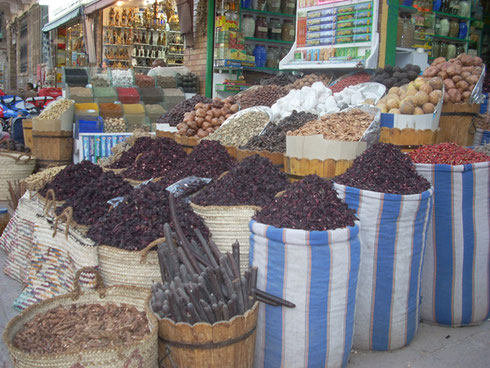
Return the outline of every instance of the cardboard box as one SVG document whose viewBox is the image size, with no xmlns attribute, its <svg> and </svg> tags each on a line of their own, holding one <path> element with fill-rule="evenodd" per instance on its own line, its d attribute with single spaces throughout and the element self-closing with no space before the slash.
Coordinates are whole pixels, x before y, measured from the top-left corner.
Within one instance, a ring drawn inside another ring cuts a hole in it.
<svg viewBox="0 0 490 368">
<path fill-rule="evenodd" d="M 329 159 L 338 160 L 353 160 L 358 156 L 363 153 L 367 146 L 367 142 L 347 142 L 323 139 L 323 135 L 319 134 L 320 135 L 306 136 L 286 136 L 286 156 L 291 157 L 300 158 L 325 160 Z"/>
<path fill-rule="evenodd" d="M 382 113 L 380 122 L 382 127 L 403 129 L 425 130 L 429 129 L 434 131 L 439 128 L 439 123 L 442 109 L 443 99 L 441 98 L 435 109 L 434 113 L 430 114 L 418 115 L 405 115 Z"/>
<path fill-rule="evenodd" d="M 73 131 L 74 115 L 74 104 L 61 115 L 60 119 L 52 120 L 48 120 L 36 118 L 32 118 L 33 130 L 42 131 Z"/>
</svg>

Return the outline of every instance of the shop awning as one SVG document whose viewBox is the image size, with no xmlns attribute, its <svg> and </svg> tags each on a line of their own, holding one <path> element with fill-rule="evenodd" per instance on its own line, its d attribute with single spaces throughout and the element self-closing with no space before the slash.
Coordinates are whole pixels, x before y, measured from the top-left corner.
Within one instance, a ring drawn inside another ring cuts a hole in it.
<svg viewBox="0 0 490 368">
<path fill-rule="evenodd" d="M 46 24 L 42 29 L 43 32 L 48 32 L 61 26 L 82 15 L 82 12 L 83 6 L 81 5 L 59 18 Z"/>
<path fill-rule="evenodd" d="M 109 6 L 114 5 L 115 1 L 116 0 L 96 0 L 86 5 L 84 9 L 84 14 L 89 15 L 99 10 L 104 9 Z"/>
</svg>

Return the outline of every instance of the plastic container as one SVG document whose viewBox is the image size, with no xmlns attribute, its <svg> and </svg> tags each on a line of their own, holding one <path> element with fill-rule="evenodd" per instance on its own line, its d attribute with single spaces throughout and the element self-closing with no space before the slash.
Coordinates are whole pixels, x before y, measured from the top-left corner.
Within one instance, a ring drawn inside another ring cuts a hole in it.
<svg viewBox="0 0 490 368">
<path fill-rule="evenodd" d="M 282 27 L 281 38 L 283 41 L 294 42 L 295 38 L 295 29 L 293 21 L 288 19 L 289 20 L 284 20 Z"/>
<path fill-rule="evenodd" d="M 267 52 L 264 46 L 260 45 L 257 45 L 254 50 L 253 54 L 255 58 L 255 61 L 256 67 L 265 67 L 267 59 Z"/>
<path fill-rule="evenodd" d="M 449 60 L 450 59 L 452 59 L 456 57 L 456 46 L 453 44 L 448 44 L 448 49 L 446 58 Z"/>
<path fill-rule="evenodd" d="M 439 25 L 440 23 L 439 33 L 440 31 L 439 35 L 444 36 L 448 36 L 450 28 L 450 24 L 448 19 L 444 18 L 442 20 L 441 18 Z"/>
<path fill-rule="evenodd" d="M 279 64 L 279 61 L 280 55 L 278 47 L 273 46 L 268 48 L 267 59 L 266 66 L 269 68 L 277 68 Z"/>
<path fill-rule="evenodd" d="M 0 237 L 10 220 L 10 216 L 9 215 L 8 210 L 9 209 L 1 207 L 3 208 L 0 208 Z"/>
<path fill-rule="evenodd" d="M 244 35 L 244 37 L 254 37 L 255 29 L 255 19 L 250 15 L 244 15 L 242 21 L 242 31 Z"/>
<path fill-rule="evenodd" d="M 281 25 L 282 27 L 280 20 L 277 18 L 271 18 L 269 23 L 268 38 L 272 40 L 281 40 L 281 36 L 282 30 Z"/>
<path fill-rule="evenodd" d="M 295 14 L 296 5 L 296 1 L 294 0 L 283 0 L 281 6 L 281 12 L 284 14 Z"/>
<path fill-rule="evenodd" d="M 279 12 L 281 8 L 281 0 L 268 0 L 267 3 L 267 10 L 270 12 Z"/>
<path fill-rule="evenodd" d="M 261 17 L 259 16 L 256 21 L 255 24 L 255 30 L 254 34 L 255 38 L 259 38 L 266 39 L 268 34 L 268 27 L 267 22 L 265 17 Z"/>
<path fill-rule="evenodd" d="M 81 133 L 100 133 L 104 132 L 104 123 L 102 117 L 98 116 L 99 117 L 81 117 L 77 119 L 78 124 L 78 132 Z"/>
<path fill-rule="evenodd" d="M 468 29 L 467 28 L 467 24 L 465 22 L 461 22 L 459 25 L 459 29 L 458 38 L 463 39 L 465 39 L 467 34 Z"/>
<path fill-rule="evenodd" d="M 458 37 L 460 27 L 459 26 L 459 22 L 455 20 L 451 20 L 450 24 L 449 25 L 449 31 L 448 36 L 451 37 L 455 38 Z"/>
<path fill-rule="evenodd" d="M 469 2 L 463 0 L 459 2 L 459 8 L 458 15 L 464 17 L 470 17 L 470 7 Z"/>
</svg>

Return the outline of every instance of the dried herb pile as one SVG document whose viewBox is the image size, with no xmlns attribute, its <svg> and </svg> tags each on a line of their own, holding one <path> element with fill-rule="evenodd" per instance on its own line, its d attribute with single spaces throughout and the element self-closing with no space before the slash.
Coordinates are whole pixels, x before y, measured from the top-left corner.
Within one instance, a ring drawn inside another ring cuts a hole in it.
<svg viewBox="0 0 490 368">
<path fill-rule="evenodd" d="M 56 200 L 60 201 L 68 199 L 73 196 L 82 188 L 88 185 L 90 185 L 101 176 L 103 172 L 101 168 L 86 160 L 78 164 L 71 164 L 57 174 L 51 182 L 46 184 L 39 192 L 42 196 L 46 196 L 48 190 L 53 189 L 56 196 Z"/>
<path fill-rule="evenodd" d="M 191 200 L 195 203 L 202 206 L 217 205 L 223 205 L 227 206 L 240 205 L 253 205 L 262 207 L 271 201 L 275 194 L 285 189 L 287 184 L 287 179 L 285 174 L 281 172 L 266 158 L 256 155 L 247 158 L 233 168 L 219 180 L 215 181 L 195 195 Z"/>
<path fill-rule="evenodd" d="M 164 186 L 152 182 L 140 188 L 136 189 L 121 203 L 100 219 L 95 225 L 91 227 L 87 235 L 98 245 L 108 245 L 127 250 L 141 250 L 153 241 L 164 236 L 163 225 L 171 222 L 169 208 L 168 194 Z M 186 236 L 194 238 L 194 228 L 198 228 L 207 240 L 209 231 L 200 218 L 192 210 L 189 205 L 177 199 L 177 212 L 179 220 Z"/>
<path fill-rule="evenodd" d="M 155 139 L 150 137 L 141 137 L 135 140 L 132 147 L 128 150 L 122 153 L 121 157 L 117 161 L 113 163 L 110 167 L 116 169 L 127 168 L 133 164 L 137 156 L 141 153 L 153 150 L 160 145 L 159 139 Z"/>
<path fill-rule="evenodd" d="M 98 219 L 106 214 L 111 206 L 106 202 L 116 197 L 129 195 L 133 190 L 132 186 L 128 183 L 120 176 L 109 171 L 103 173 L 99 178 L 88 185 L 80 189 L 75 195 L 71 197 L 61 206 L 56 209 L 56 214 L 60 215 L 66 207 L 73 207 L 73 220 L 77 223 L 83 225 L 93 225 Z"/>
<path fill-rule="evenodd" d="M 201 102 L 204 103 L 212 103 L 213 99 L 209 99 L 200 95 L 196 95 L 189 99 L 188 99 L 176 105 L 164 114 L 158 118 L 156 122 L 159 124 L 167 123 L 171 126 L 176 126 L 184 120 L 184 115 L 186 112 L 190 112 L 194 110 L 196 104 Z"/>
<path fill-rule="evenodd" d="M 89 304 L 65 306 L 59 306 L 37 315 L 17 332 L 13 340 L 13 345 L 24 352 L 39 354 L 46 354 L 61 353 L 72 350 L 104 349 L 133 344 L 144 339 L 150 332 L 148 319 L 145 312 L 140 312 L 133 306 L 126 304 L 118 305 L 111 303 L 106 305 L 96 304 Z"/>
<path fill-rule="evenodd" d="M 285 192 L 255 214 L 253 218 L 260 223 L 272 225 L 278 228 L 284 228 L 299 229 L 309 231 L 325 231 L 350 226 L 354 226 L 355 216 L 355 211 L 348 208 L 346 204 L 338 197 L 336 192 L 333 188 L 332 182 L 321 178 L 315 175 L 310 175 L 298 182 L 289 185 Z"/>
<path fill-rule="evenodd" d="M 293 131 L 300 128 L 308 122 L 317 119 L 317 115 L 305 112 L 298 112 L 294 110 L 291 115 L 283 119 L 276 125 L 272 124 L 267 127 L 264 134 L 255 136 L 248 141 L 247 144 L 241 147 L 242 149 L 255 150 L 266 150 L 272 152 L 286 152 L 286 135 L 288 131 Z"/>
<path fill-rule="evenodd" d="M 430 188 L 430 183 L 424 178 L 416 173 L 414 166 L 409 156 L 402 153 L 399 148 L 391 144 L 381 143 L 376 143 L 355 159 L 352 167 L 343 174 L 334 178 L 335 182 L 344 185 L 361 189 L 378 192 L 404 195 L 421 193 Z"/>
<path fill-rule="evenodd" d="M 442 143 L 440 144 L 423 146 L 409 153 L 409 155 L 413 162 L 427 164 L 438 164 L 459 165 L 490 161 L 490 157 L 484 153 L 478 152 L 458 145 L 454 143 Z"/>
<path fill-rule="evenodd" d="M 186 154 L 182 147 L 174 141 L 168 138 L 157 139 L 158 144 L 151 149 L 145 152 L 126 170 L 121 174 L 126 178 L 142 181 L 163 176 L 177 166 L 182 161 L 186 159 Z"/>
</svg>

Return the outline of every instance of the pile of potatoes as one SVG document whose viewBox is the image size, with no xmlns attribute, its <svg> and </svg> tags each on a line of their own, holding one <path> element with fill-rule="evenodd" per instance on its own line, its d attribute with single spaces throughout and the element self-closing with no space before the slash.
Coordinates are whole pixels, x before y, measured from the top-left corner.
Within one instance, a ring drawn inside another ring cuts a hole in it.
<svg viewBox="0 0 490 368">
<path fill-rule="evenodd" d="M 430 78 L 418 77 L 416 80 L 400 87 L 393 87 L 389 90 L 387 95 L 380 100 L 376 106 L 384 113 L 410 115 L 415 115 L 430 114 L 434 112 L 437 105 L 442 97 L 443 89 L 443 81 L 439 78 Z"/>
<path fill-rule="evenodd" d="M 425 70 L 423 74 L 426 77 L 438 77 L 443 80 L 445 88 L 444 101 L 453 103 L 468 102 L 472 92 L 482 73 L 482 59 L 478 57 L 473 57 L 466 54 L 460 54 L 457 58 L 447 61 L 442 57 L 436 58 L 430 67 Z"/>
<path fill-rule="evenodd" d="M 176 125 L 178 130 L 177 134 L 197 138 L 204 138 L 218 129 L 225 120 L 235 113 L 239 111 L 239 105 L 235 103 L 235 99 L 233 97 L 229 97 L 222 100 L 218 98 L 213 99 L 213 102 L 209 103 L 204 103 L 200 102 L 196 104 L 193 111 L 184 113 L 184 121 Z"/>
</svg>

